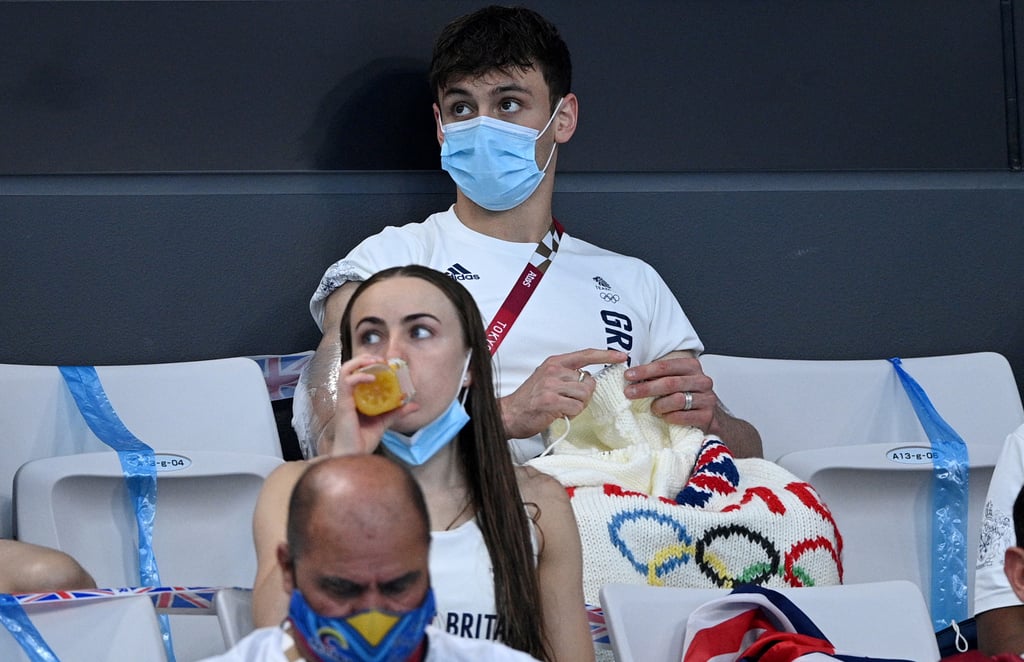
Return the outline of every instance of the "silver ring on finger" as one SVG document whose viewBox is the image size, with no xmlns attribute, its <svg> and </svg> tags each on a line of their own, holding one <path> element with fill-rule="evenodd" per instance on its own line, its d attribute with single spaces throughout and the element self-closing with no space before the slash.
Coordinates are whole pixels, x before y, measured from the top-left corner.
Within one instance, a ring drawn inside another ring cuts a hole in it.
<svg viewBox="0 0 1024 662">
<path fill-rule="evenodd" d="M 576 369 L 579 373 L 578 382 L 583 382 L 589 374 L 589 373 L 581 368 Z"/>
<path fill-rule="evenodd" d="M 694 400 L 692 392 L 684 392 L 684 400 L 683 411 L 689 411 L 693 409 L 693 404 Z"/>
</svg>

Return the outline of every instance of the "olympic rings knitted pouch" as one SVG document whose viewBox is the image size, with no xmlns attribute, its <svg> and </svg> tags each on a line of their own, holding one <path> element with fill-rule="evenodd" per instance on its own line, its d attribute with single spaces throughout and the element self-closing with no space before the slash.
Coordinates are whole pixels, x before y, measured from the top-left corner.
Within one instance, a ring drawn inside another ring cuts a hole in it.
<svg viewBox="0 0 1024 662">
<path fill-rule="evenodd" d="M 691 427 L 668 424 L 650 411 L 650 399 L 630 401 L 624 397 L 624 366 L 614 366 L 598 373 L 595 394 L 587 408 L 572 421 L 566 436 L 549 454 L 527 463 L 559 480 L 569 491 L 582 542 L 585 598 L 588 604 L 599 605 L 599 589 L 604 583 L 613 582 L 687 587 L 730 588 L 744 583 L 772 587 L 840 584 L 842 579 L 842 539 L 830 512 L 812 487 L 776 464 L 762 459 L 735 459 L 722 441 Z"/>
</svg>

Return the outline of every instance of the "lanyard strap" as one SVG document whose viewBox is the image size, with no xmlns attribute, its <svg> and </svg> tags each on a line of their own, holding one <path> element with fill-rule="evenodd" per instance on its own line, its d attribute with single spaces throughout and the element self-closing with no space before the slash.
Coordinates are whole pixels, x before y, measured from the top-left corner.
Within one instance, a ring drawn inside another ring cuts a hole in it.
<svg viewBox="0 0 1024 662">
<path fill-rule="evenodd" d="M 919 420 L 931 443 L 934 470 L 931 494 L 933 516 L 932 525 L 931 608 L 933 625 L 937 631 L 948 627 L 951 621 L 961 621 L 967 618 L 967 517 L 969 474 L 969 460 L 966 444 L 956 431 L 938 414 L 924 390 L 902 367 L 900 358 L 889 359 L 896 371 Z"/>
<path fill-rule="evenodd" d="M 16 598 L 9 594 L 0 594 L 0 620 L 23 650 L 31 662 L 59 662 L 58 658 L 31 621 Z"/>
<path fill-rule="evenodd" d="M 496 354 L 497 350 L 540 282 L 557 253 L 564 229 L 554 217 L 547 233 L 538 243 L 534 252 L 517 281 L 512 288 L 491 322 L 486 328 L 487 341 L 491 355 Z"/>
<path fill-rule="evenodd" d="M 141 585 L 153 587 L 162 585 L 152 544 L 157 500 L 156 464 L 153 449 L 136 437 L 123 423 L 110 402 L 93 366 L 61 366 L 60 371 L 79 410 L 88 426 L 97 438 L 117 452 L 135 515 L 138 533 L 138 559 Z M 175 661 L 167 616 L 159 615 L 169 662 Z"/>
</svg>

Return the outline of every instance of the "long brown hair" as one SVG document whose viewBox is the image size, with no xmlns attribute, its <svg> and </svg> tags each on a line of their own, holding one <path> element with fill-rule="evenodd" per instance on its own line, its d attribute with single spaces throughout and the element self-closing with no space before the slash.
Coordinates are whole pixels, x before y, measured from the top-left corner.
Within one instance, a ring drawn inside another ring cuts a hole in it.
<svg viewBox="0 0 1024 662">
<path fill-rule="evenodd" d="M 469 369 L 472 379 L 465 403 L 471 422 L 459 432 L 456 442 L 461 468 L 468 485 L 478 524 L 490 556 L 494 579 L 495 606 L 504 643 L 540 659 L 551 659 L 544 631 L 538 582 L 530 526 L 517 482 L 509 448 L 496 398 L 489 350 L 479 309 L 469 292 L 459 283 L 443 273 L 423 266 L 411 265 L 381 270 L 359 285 L 351 297 L 341 320 L 342 362 L 352 358 L 351 311 L 354 302 L 373 284 L 390 278 L 407 277 L 419 278 L 437 287 L 453 304 L 461 322 L 464 343 L 472 352 Z"/>
</svg>

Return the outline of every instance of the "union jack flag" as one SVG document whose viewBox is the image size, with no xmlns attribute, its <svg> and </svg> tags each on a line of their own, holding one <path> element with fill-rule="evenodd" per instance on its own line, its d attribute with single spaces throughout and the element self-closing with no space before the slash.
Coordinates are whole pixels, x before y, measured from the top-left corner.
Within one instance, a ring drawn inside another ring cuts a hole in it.
<svg viewBox="0 0 1024 662">
<path fill-rule="evenodd" d="M 85 599 L 93 597 L 101 597 L 92 595 L 93 592 L 59 591 L 60 592 L 27 594 L 17 595 L 15 597 L 21 605 L 28 604 L 48 602 L 54 602 L 77 599 L 81 598 Z M 109 593 L 102 597 L 108 597 L 113 594 Z"/>
<path fill-rule="evenodd" d="M 739 474 L 731 453 L 724 443 L 714 438 L 708 438 L 703 442 L 690 477 L 684 487 L 677 495 L 675 500 L 678 504 L 701 508 L 706 507 L 715 494 L 726 495 L 734 493 L 740 481 Z"/>
<path fill-rule="evenodd" d="M 600 606 L 586 604 L 587 617 L 593 643 L 598 646 L 610 647 L 610 640 L 603 610 Z"/>
<path fill-rule="evenodd" d="M 214 612 L 213 600 L 220 587 L 193 587 L 161 586 L 159 587 L 131 587 L 103 588 L 75 591 L 62 591 L 46 593 L 19 594 L 14 597 L 23 605 L 109 598 L 128 595 L 149 595 L 155 607 L 160 613 L 191 613 Z"/>
<path fill-rule="evenodd" d="M 728 595 L 708 602 L 694 610 L 687 620 L 682 662 L 782 662 L 820 662 L 840 660 L 847 662 L 907 662 L 888 658 L 868 657 L 837 650 L 807 614 L 781 593 L 764 587 L 748 585 L 735 589 Z"/>
<path fill-rule="evenodd" d="M 197 609 L 207 611 L 213 610 L 213 600 L 217 589 L 189 587 L 155 587 L 150 591 L 139 591 L 143 592 L 149 592 L 155 607 L 162 613 L 175 613 L 179 612 L 194 613 Z"/>
<path fill-rule="evenodd" d="M 259 365 L 263 373 L 271 401 L 292 398 L 302 369 L 309 361 L 313 354 L 313 350 L 301 353 L 285 355 L 265 355 L 249 357 Z"/>
</svg>

